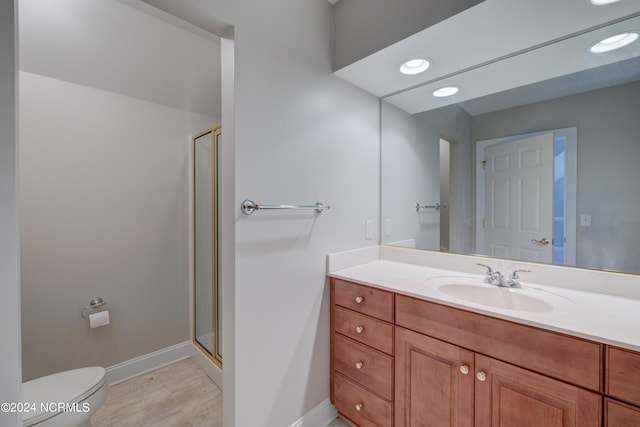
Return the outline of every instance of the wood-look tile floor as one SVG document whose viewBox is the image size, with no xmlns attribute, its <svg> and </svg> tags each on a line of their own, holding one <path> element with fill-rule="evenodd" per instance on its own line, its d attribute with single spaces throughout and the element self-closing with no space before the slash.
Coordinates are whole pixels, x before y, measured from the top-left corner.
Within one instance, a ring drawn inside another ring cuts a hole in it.
<svg viewBox="0 0 640 427">
<path fill-rule="evenodd" d="M 222 392 L 193 360 L 186 359 L 115 385 L 110 388 L 106 401 L 90 419 L 91 427 L 222 427 Z M 351 427 L 348 423 L 338 418 L 330 423 L 327 427 Z"/>
<path fill-rule="evenodd" d="M 90 419 L 92 427 L 141 427 L 145 426 L 162 427 L 222 427 L 222 392 L 193 360 L 186 359 L 115 385 L 110 388 L 106 401 Z"/>
<path fill-rule="evenodd" d="M 351 427 L 352 425 L 339 418 L 336 418 L 335 420 L 330 423 L 327 427 Z"/>
</svg>

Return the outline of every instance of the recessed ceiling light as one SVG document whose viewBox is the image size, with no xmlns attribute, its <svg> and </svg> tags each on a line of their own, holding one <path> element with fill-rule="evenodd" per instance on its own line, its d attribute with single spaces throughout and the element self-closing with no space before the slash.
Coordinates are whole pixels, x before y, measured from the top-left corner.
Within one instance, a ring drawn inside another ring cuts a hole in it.
<svg viewBox="0 0 640 427">
<path fill-rule="evenodd" d="M 457 93 L 458 93 L 459 89 L 458 87 L 452 86 L 446 86 L 448 87 L 443 87 L 438 89 L 433 92 L 433 96 L 438 97 L 446 97 L 451 96 Z"/>
<path fill-rule="evenodd" d="M 423 72 L 427 70 L 430 65 L 430 61 L 424 58 L 415 58 L 406 61 L 401 65 L 400 70 L 402 74 L 409 75 L 415 75 Z"/>
<path fill-rule="evenodd" d="M 623 33 L 613 36 L 607 38 L 602 40 L 596 44 L 591 47 L 590 51 L 593 53 L 600 53 L 607 52 L 621 48 L 630 44 L 637 40 L 639 36 L 639 34 L 635 32 L 630 32 L 628 33 Z"/>
<path fill-rule="evenodd" d="M 594 5 L 599 6 L 606 5 L 619 2 L 621 0 L 590 0 L 590 3 Z"/>
</svg>

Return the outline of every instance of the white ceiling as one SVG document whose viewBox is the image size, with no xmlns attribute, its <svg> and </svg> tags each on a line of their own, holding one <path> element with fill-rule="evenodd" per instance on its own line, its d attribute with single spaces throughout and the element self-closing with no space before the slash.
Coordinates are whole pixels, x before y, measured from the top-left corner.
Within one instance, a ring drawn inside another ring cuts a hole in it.
<svg viewBox="0 0 640 427">
<path fill-rule="evenodd" d="M 590 47 L 598 41 L 613 35 L 640 28 L 640 17 L 635 17 L 573 37 L 569 38 L 517 55 L 451 76 L 387 97 L 387 101 L 412 114 L 454 104 L 460 103 L 471 115 L 475 115 L 497 110 L 595 89 L 615 84 L 620 84 L 638 79 L 640 72 L 637 61 L 627 61 L 640 56 L 640 43 L 635 43 L 623 49 L 606 54 L 595 55 L 589 52 Z M 461 92 L 451 97 L 439 98 L 432 96 L 433 91 L 443 86 L 458 86 Z M 516 96 L 512 94 L 508 96 L 506 91 L 540 82 L 547 82 L 536 87 L 518 91 Z M 481 102 L 465 102 L 482 97 Z M 497 93 L 501 96 L 486 97 Z M 585 70 L 594 70 L 588 74 Z M 581 73 L 578 79 L 576 73 Z"/>
<path fill-rule="evenodd" d="M 19 66 L 21 70 L 124 95 L 167 106 L 220 118 L 220 43 L 216 36 L 179 20 L 138 0 L 109 1 L 65 0 L 20 0 L 19 5 Z"/>
<path fill-rule="evenodd" d="M 55 0 L 19 0 L 19 57 L 21 70 L 117 93 L 184 110 L 220 118 L 220 39 L 211 32 L 220 34 L 228 25 L 211 17 L 201 17 L 195 11 L 183 10 L 175 0 Z M 529 48 L 640 11 L 640 1 L 627 0 L 605 7 L 594 7 L 585 0 L 487 0 L 480 4 L 336 72 L 340 76 L 378 96 L 384 96 L 440 78 L 520 50 Z M 399 64 L 416 53 L 426 55 L 435 62 L 429 71 L 419 76 L 402 76 L 397 71 Z M 194 23 L 190 24 L 174 15 Z"/>
<path fill-rule="evenodd" d="M 594 6 L 587 0 L 487 0 L 467 10 L 341 69 L 336 71 L 337 75 L 378 96 L 382 97 L 430 82 L 506 56 L 582 32 L 588 29 L 640 12 L 640 0 L 625 0 L 606 6 Z M 428 71 L 416 76 L 406 76 L 399 73 L 399 66 L 406 60 L 416 56 L 425 56 L 432 60 L 432 65 Z"/>
</svg>

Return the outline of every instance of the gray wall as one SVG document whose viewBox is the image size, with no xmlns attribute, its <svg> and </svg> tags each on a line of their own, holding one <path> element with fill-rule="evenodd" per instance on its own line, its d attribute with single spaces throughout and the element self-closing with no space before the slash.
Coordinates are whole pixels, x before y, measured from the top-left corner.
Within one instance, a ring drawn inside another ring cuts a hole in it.
<svg viewBox="0 0 640 427">
<path fill-rule="evenodd" d="M 337 70 L 425 29 L 483 1 L 484 0 L 451 0 L 444 2 L 430 2 L 422 0 L 340 0 L 334 7 L 334 51 L 334 70 Z"/>
<path fill-rule="evenodd" d="M 14 14 L 14 0 L 0 0 L 0 237 L 0 332 L 0 402 L 20 402 L 21 365 L 20 356 L 20 312 L 19 261 L 17 187 L 16 82 L 17 67 L 16 42 L 14 34 L 15 23 Z M 0 412 L 0 424 L 4 426 L 21 426 L 21 414 Z"/>
<path fill-rule="evenodd" d="M 481 140 L 524 133 L 576 126 L 578 130 L 578 177 L 577 214 L 588 213 L 592 215 L 592 226 L 577 228 L 577 266 L 640 272 L 640 196 L 638 188 L 640 181 L 640 144 L 637 139 L 640 134 L 640 122 L 638 114 L 640 110 L 640 81 L 607 89 L 603 89 L 512 109 L 473 117 L 473 139 Z"/>
<path fill-rule="evenodd" d="M 227 302 L 233 293 L 233 306 L 223 306 L 225 426 L 289 426 L 317 406 L 326 403 L 329 396 L 329 299 L 325 254 L 376 244 L 378 233 L 370 240 L 365 239 L 365 219 L 373 219 L 377 231 L 379 215 L 379 100 L 333 75 L 331 69 L 331 5 L 325 0 L 277 0 L 267 3 L 257 0 L 187 0 L 192 5 L 235 26 L 234 118 L 225 115 L 225 97 L 223 93 L 223 128 L 228 129 L 228 119 L 235 120 L 234 142 L 225 129 L 223 144 L 234 144 L 234 151 L 223 153 L 223 163 L 233 162 L 235 169 L 234 199 L 224 206 L 233 209 L 232 227 L 236 235 L 222 237 L 223 252 L 235 245 L 234 260 L 225 262 L 222 270 L 233 268 L 235 281 L 223 280 L 223 299 Z M 251 198 L 259 203 L 314 203 L 319 200 L 333 208 L 318 217 L 308 212 L 259 212 L 247 218 L 238 209 L 244 198 Z M 233 334 L 234 343 L 228 344 L 229 334 Z"/>
<path fill-rule="evenodd" d="M 392 236 L 383 236 L 382 241 L 388 243 L 415 239 L 417 248 L 439 250 L 439 214 L 429 209 L 416 213 L 414 206 L 416 202 L 431 204 L 439 201 L 439 172 L 439 142 L 442 137 L 450 142 L 451 177 L 449 210 L 451 251 L 468 253 L 472 244 L 472 235 L 469 221 L 471 192 L 470 160 L 471 156 L 471 118 L 466 112 L 456 105 L 412 116 L 387 102 L 382 102 L 382 221 L 392 219 Z"/>
<path fill-rule="evenodd" d="M 325 262 L 327 253 L 367 246 L 378 242 L 377 232 L 370 241 L 365 239 L 364 221 L 371 218 L 377 226 L 379 219 L 379 100 L 331 74 L 331 6 L 326 0 L 277 0 L 268 4 L 257 0 L 185 0 L 191 5 L 234 25 L 233 47 L 223 40 L 223 52 L 235 51 L 234 65 L 223 62 L 223 77 L 236 85 L 230 93 L 223 87 L 223 137 L 222 172 L 225 177 L 224 199 L 223 263 L 224 335 L 225 351 L 224 382 L 225 392 L 224 409 L 225 425 L 252 426 L 288 426 L 329 398 L 329 301 Z M 238 210 L 239 203 L 248 196 L 262 203 L 312 203 L 319 200 L 331 205 L 332 209 L 318 217 L 308 213 L 262 213 L 246 218 Z M 178 297 L 169 311 L 187 309 L 187 302 Z M 154 325 L 148 319 L 152 334 L 160 333 L 165 323 Z M 109 300 L 115 316 L 122 303 Z M 64 312 L 75 323 L 79 312 Z M 182 335 L 182 325 L 168 328 Z M 153 249 L 165 250 L 154 242 Z M 231 170 L 233 180 L 226 179 Z M 167 288 L 169 293 L 179 290 Z"/>
<path fill-rule="evenodd" d="M 111 93 L 32 74 L 20 72 L 20 171 L 23 373 L 26 380 L 64 370 L 90 365 L 110 366 L 175 344 L 189 340 L 189 271 L 188 162 L 189 136 L 214 125 L 217 119 L 166 107 Z M 88 321 L 80 317 L 80 310 L 95 296 L 102 296 L 111 310 L 111 325 L 90 330 Z"/>
</svg>

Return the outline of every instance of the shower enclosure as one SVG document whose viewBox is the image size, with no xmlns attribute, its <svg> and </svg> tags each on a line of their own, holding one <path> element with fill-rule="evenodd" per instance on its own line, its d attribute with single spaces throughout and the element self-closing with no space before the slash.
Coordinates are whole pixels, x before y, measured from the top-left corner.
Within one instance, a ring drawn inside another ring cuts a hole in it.
<svg viewBox="0 0 640 427">
<path fill-rule="evenodd" d="M 219 293 L 218 242 L 218 152 L 221 139 L 221 126 L 218 125 L 193 137 L 191 142 L 193 175 L 192 179 L 193 243 L 192 271 L 193 285 L 193 342 L 220 367 L 222 366 L 221 329 L 221 313 Z"/>
</svg>

